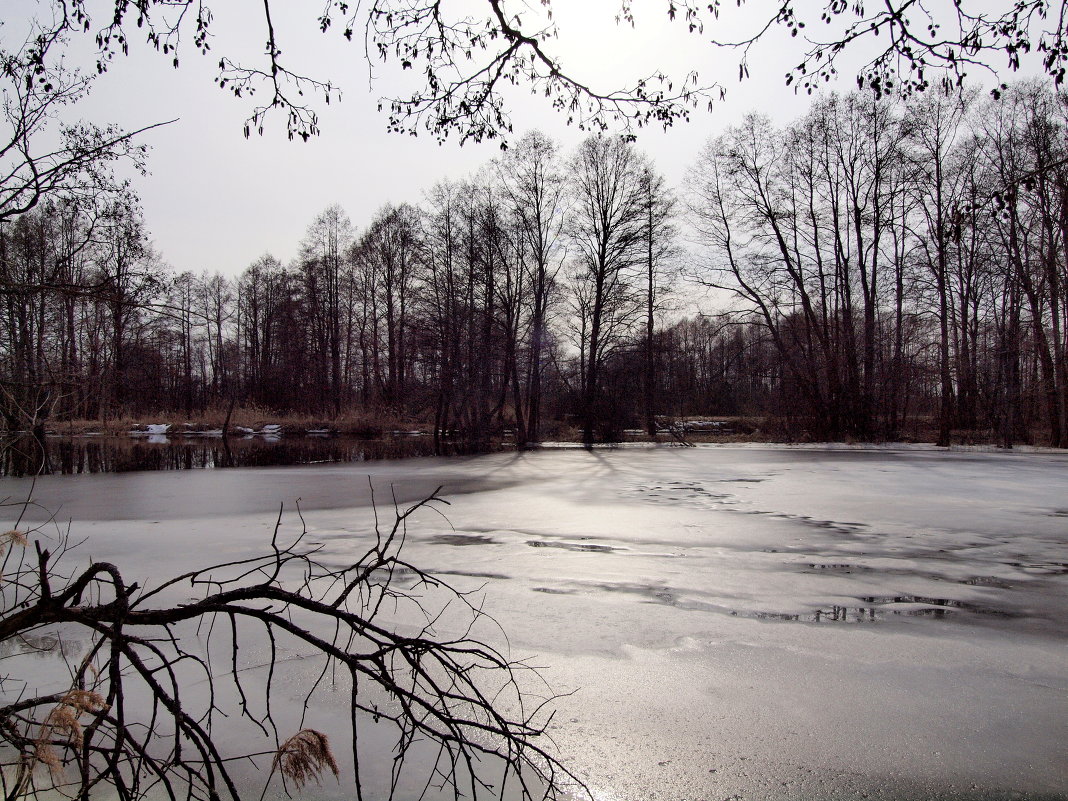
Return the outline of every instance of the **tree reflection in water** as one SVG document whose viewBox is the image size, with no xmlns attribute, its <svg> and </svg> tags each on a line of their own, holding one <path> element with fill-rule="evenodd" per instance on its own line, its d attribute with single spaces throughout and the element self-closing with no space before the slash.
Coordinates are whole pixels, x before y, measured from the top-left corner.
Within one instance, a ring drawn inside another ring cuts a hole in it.
<svg viewBox="0 0 1068 801">
<path fill-rule="evenodd" d="M 330 462 L 345 463 L 435 455 L 433 437 L 399 435 L 376 439 L 310 436 L 270 439 L 259 437 L 232 438 L 212 437 L 155 437 L 144 439 L 116 436 L 47 437 L 43 447 L 30 435 L 9 441 L 0 450 L 0 476 L 21 476 L 37 474 L 69 474 L 240 467 L 278 466 Z M 453 455 L 472 452 L 462 444 L 446 445 L 446 451 L 437 455 Z"/>
</svg>

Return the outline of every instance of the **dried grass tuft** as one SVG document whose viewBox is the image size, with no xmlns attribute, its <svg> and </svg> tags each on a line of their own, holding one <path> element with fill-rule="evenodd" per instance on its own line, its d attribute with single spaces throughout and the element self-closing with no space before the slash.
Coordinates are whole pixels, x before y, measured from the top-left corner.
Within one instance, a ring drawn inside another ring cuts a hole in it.
<svg viewBox="0 0 1068 801">
<path fill-rule="evenodd" d="M 272 764 L 272 772 L 279 771 L 284 777 L 293 781 L 298 790 L 312 780 L 320 785 L 320 776 L 325 766 L 331 769 L 336 779 L 339 775 L 338 766 L 325 734 L 312 729 L 303 729 L 282 743 L 275 755 Z"/>
<path fill-rule="evenodd" d="M 49 713 L 42 724 L 40 732 L 34 742 L 36 761 L 47 766 L 55 774 L 62 769 L 62 762 L 54 744 L 58 740 L 65 740 L 67 745 L 74 748 L 80 747 L 83 742 L 83 728 L 79 718 L 86 713 L 98 713 L 106 710 L 108 706 L 100 694 L 91 690 L 73 689 L 66 693 Z"/>
<path fill-rule="evenodd" d="M 28 543 L 27 533 L 16 529 L 13 529 L 0 534 L 0 551 L 2 551 L 2 547 L 8 544 L 13 544 L 25 547 Z"/>
<path fill-rule="evenodd" d="M 0 534 L 0 557 L 6 552 L 9 545 L 16 545 L 24 547 L 28 546 L 28 538 L 26 533 L 17 529 L 12 529 Z M 4 575 L 0 571 L 0 581 L 4 581 Z"/>
</svg>

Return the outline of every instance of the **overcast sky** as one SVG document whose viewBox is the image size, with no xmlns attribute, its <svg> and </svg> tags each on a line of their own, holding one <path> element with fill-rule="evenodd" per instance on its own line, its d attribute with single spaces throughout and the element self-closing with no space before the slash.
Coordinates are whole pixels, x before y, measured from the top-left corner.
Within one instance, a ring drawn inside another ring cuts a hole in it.
<svg viewBox="0 0 1068 801">
<path fill-rule="evenodd" d="M 169 59 L 136 45 L 99 80 L 90 98 L 72 110 L 72 117 L 136 128 L 165 120 L 178 121 L 143 136 L 151 148 L 148 177 L 134 179 L 156 249 L 174 269 L 236 274 L 266 251 L 288 263 L 297 253 L 305 228 L 322 209 L 336 202 L 347 211 L 359 233 L 383 203 L 418 202 L 437 180 L 467 176 L 500 153 L 498 143 L 439 145 L 429 136 L 412 137 L 386 133 L 386 116 L 376 111 L 378 97 L 411 90 L 393 68 L 367 64 L 362 42 L 346 43 L 338 34 L 322 35 L 315 22 L 320 3 L 275 2 L 279 45 L 291 66 L 338 83 L 344 92 L 341 104 L 318 106 L 322 135 L 306 142 L 287 140 L 282 116 L 270 122 L 264 135 L 245 139 L 241 127 L 251 107 L 212 85 L 219 56 L 249 57 L 261 52 L 266 38 L 260 3 L 253 0 L 214 2 L 216 49 L 205 59 L 186 46 L 180 70 L 172 69 Z M 703 83 L 722 82 L 729 95 L 709 113 L 697 111 L 691 123 L 641 132 L 637 145 L 651 155 L 669 182 L 677 186 L 705 140 L 754 109 L 786 121 L 802 113 L 810 101 L 783 85 L 783 73 L 799 55 L 782 37 L 761 47 L 749 80 L 737 83 L 737 55 L 710 47 L 709 38 L 733 38 L 739 31 L 729 20 L 701 35 L 689 35 L 681 23 L 667 23 L 662 0 L 636 0 L 637 25 L 634 31 L 614 21 L 618 0 L 557 0 L 553 6 L 561 34 L 553 50 L 576 76 L 596 87 L 619 88 L 659 68 L 680 74 L 699 68 Z M 541 99 L 517 92 L 513 115 L 517 134 L 537 126 L 570 150 L 583 136 Z M 94 60 L 90 36 L 73 42 L 71 58 L 90 67 Z M 4 0 L 5 7 L 31 10 L 38 5 L 34 0 Z"/>
</svg>

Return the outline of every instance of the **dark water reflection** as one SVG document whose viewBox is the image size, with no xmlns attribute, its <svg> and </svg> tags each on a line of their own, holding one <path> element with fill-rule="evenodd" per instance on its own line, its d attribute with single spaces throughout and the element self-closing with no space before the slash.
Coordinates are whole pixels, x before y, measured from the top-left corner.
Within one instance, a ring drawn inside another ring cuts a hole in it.
<svg viewBox="0 0 1068 801">
<path fill-rule="evenodd" d="M 0 476 L 98 473 L 296 465 L 329 462 L 347 463 L 435 455 L 433 438 L 429 436 L 398 435 L 377 439 L 338 436 L 324 437 L 319 436 L 266 438 L 261 436 L 234 438 L 210 437 L 173 437 L 157 436 L 141 438 L 118 436 L 47 437 L 43 447 L 30 437 L 5 442 L 0 452 Z M 471 453 L 471 448 L 451 443 L 443 455 Z"/>
</svg>

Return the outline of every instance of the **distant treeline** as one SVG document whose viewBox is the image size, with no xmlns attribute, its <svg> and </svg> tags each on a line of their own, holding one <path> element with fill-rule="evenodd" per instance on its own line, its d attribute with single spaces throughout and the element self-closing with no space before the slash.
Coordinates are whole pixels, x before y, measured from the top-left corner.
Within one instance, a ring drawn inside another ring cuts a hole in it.
<svg viewBox="0 0 1068 801">
<path fill-rule="evenodd" d="M 747 328 L 755 349 L 735 349 L 740 360 L 760 349 L 767 391 L 758 407 L 806 422 L 817 437 L 895 438 L 910 417 L 923 414 L 937 420 L 939 444 L 949 444 L 951 429 L 988 429 L 1007 445 L 1043 431 L 1054 446 L 1067 446 L 1068 364 L 1065 359 L 1066 247 L 1068 243 L 1068 99 L 1039 84 L 1018 84 L 992 97 L 929 92 L 902 106 L 861 94 L 818 100 L 805 117 L 781 129 L 755 116 L 709 143 L 692 173 L 692 218 L 707 249 L 705 278 L 735 296 L 735 318 Z"/>
<path fill-rule="evenodd" d="M 756 115 L 708 143 L 682 191 L 670 190 L 647 157 L 622 138 L 591 137 L 568 155 L 542 134 L 532 133 L 468 181 L 438 183 L 421 206 L 385 206 L 360 230 L 337 205 L 327 208 L 310 224 L 296 260 L 288 266 L 265 254 L 232 280 L 218 274 L 170 273 L 152 250 L 135 200 L 91 204 L 54 198 L 0 228 L 2 408 L 9 429 L 39 428 L 48 419 L 102 419 L 170 410 L 194 416 L 210 407 L 253 404 L 277 411 L 335 416 L 351 410 L 416 418 L 477 441 L 513 427 L 520 442 L 538 441 L 566 421 L 588 441 L 617 438 L 624 427 L 655 428 L 657 416 L 742 415 L 770 417 L 784 436 L 895 439 L 919 423 L 936 427 L 943 444 L 956 429 L 985 432 L 1006 444 L 1037 438 L 1068 445 L 1065 308 L 1068 231 L 1068 100 L 1038 85 L 1019 84 L 999 97 L 925 95 L 906 105 L 861 94 L 818 99 L 805 117 L 781 128 Z M 708 314 L 682 320 L 672 313 L 700 285 L 716 288 Z"/>
</svg>

